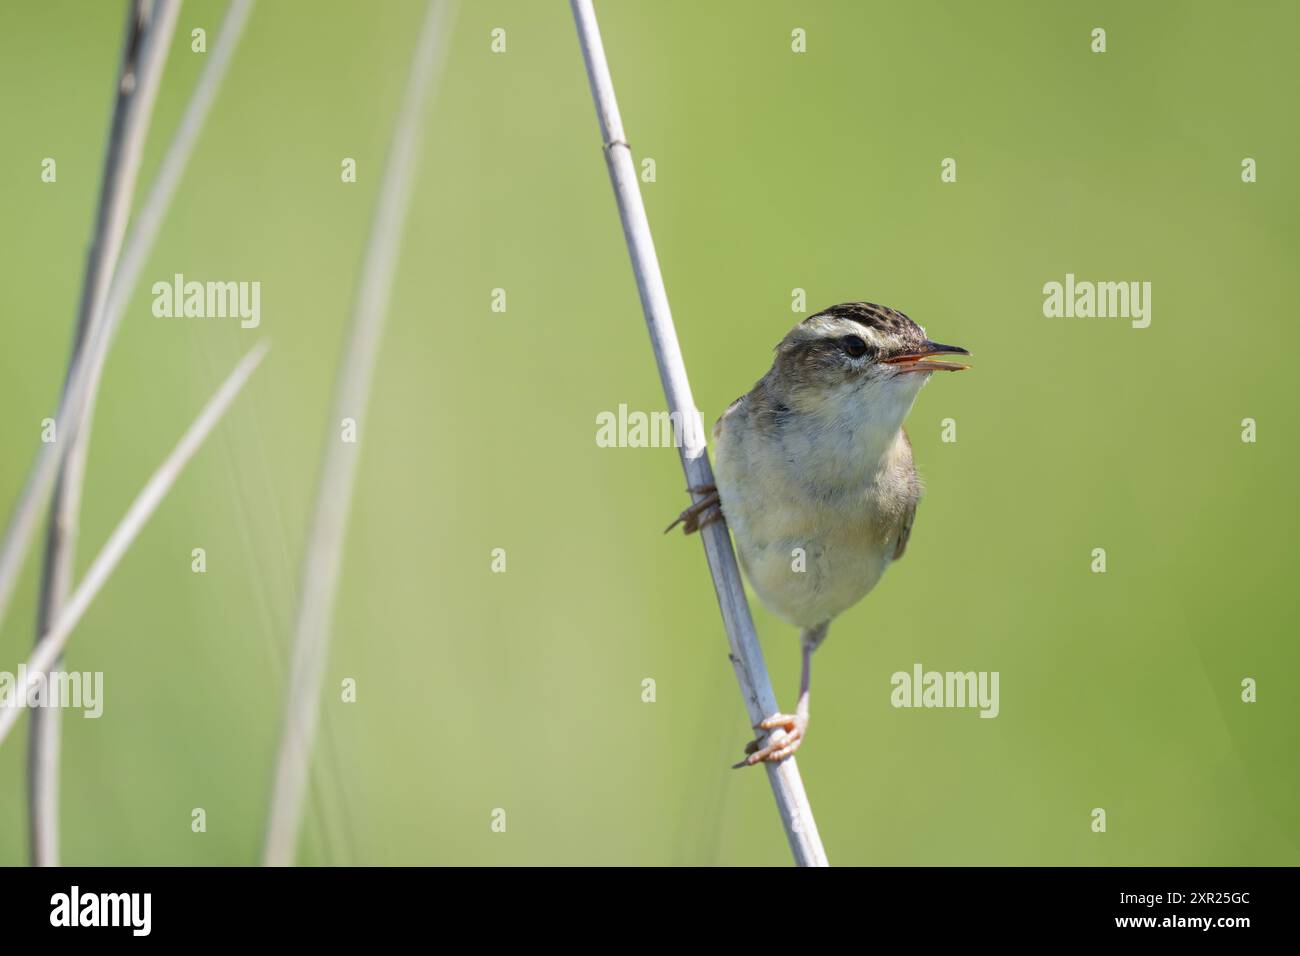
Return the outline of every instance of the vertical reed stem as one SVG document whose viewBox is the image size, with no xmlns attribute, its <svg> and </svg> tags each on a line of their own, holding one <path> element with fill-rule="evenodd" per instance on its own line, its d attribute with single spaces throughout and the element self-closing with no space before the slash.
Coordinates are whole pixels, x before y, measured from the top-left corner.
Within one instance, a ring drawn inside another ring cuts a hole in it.
<svg viewBox="0 0 1300 956">
<path fill-rule="evenodd" d="M 292 659 L 282 733 L 267 824 L 263 863 L 268 866 L 287 866 L 294 862 L 311 757 L 318 728 L 321 689 L 328 652 L 332 617 L 360 445 L 341 443 L 338 430 L 342 418 L 353 418 L 364 435 L 366 406 L 397 264 L 404 221 L 410 199 L 415 163 L 431 88 L 445 58 L 446 36 L 451 27 L 452 3 L 430 0 L 412 60 L 403 103 L 398 116 L 363 265 L 347 343 L 342 355 L 316 498 L 303 563 Z"/>
<path fill-rule="evenodd" d="M 680 422 L 695 421 L 698 414 L 692 396 L 630 150 L 624 132 L 611 77 L 591 0 L 570 0 L 603 139 L 604 152 L 643 309 L 670 413 Z M 727 527 L 720 520 L 703 528 L 701 534 L 730 646 L 730 655 L 752 725 L 779 711 L 753 624 Z M 765 766 L 795 863 L 801 866 L 829 865 L 794 757 Z M 704 437 L 697 428 L 684 429 L 680 453 L 689 488 L 714 485 Z"/>
<path fill-rule="evenodd" d="M 63 388 L 65 397 L 91 333 L 98 325 L 120 252 L 145 141 L 179 10 L 179 2 L 164 0 L 149 4 L 135 0 L 129 11 L 108 147 L 105 155 L 96 223 L 87 258 L 71 357 Z M 79 511 L 87 444 L 83 416 L 80 423 L 56 420 L 57 440 L 67 445 L 49 515 L 37 625 L 37 638 L 49 629 L 67 598 L 74 570 Z M 56 707 L 34 709 L 28 758 L 29 830 L 32 863 L 41 867 L 58 864 L 58 780 L 60 713 Z"/>
</svg>

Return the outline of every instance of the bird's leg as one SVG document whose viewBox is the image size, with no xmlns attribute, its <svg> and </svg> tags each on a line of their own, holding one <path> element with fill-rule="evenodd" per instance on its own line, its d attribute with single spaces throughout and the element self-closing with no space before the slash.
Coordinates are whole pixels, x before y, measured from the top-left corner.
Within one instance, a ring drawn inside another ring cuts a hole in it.
<svg viewBox="0 0 1300 956">
<path fill-rule="evenodd" d="M 702 485 L 688 488 L 688 492 L 705 496 L 683 511 L 665 530 L 665 535 L 679 524 L 683 524 L 684 534 L 691 534 L 716 521 L 721 520 L 722 514 L 719 496 L 715 485 Z"/>
<path fill-rule="evenodd" d="M 754 727 L 761 735 L 746 745 L 745 752 L 748 756 L 733 768 L 749 766 L 762 762 L 778 762 L 793 754 L 801 745 L 806 734 L 810 717 L 810 683 L 812 655 L 826 636 L 830 621 L 806 629 L 801 633 L 802 661 L 800 691 L 794 715 L 777 713 L 767 718 Z M 783 730 L 786 735 L 776 741 L 762 745 L 776 728 Z"/>
</svg>

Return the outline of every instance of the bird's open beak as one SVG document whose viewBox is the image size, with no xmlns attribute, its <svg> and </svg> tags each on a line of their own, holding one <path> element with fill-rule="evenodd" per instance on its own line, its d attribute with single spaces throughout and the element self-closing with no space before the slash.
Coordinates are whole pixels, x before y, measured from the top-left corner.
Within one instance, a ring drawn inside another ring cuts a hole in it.
<svg viewBox="0 0 1300 956">
<path fill-rule="evenodd" d="M 932 356 L 947 354 L 969 355 L 970 353 L 964 348 L 927 341 L 921 349 L 914 352 L 892 356 L 881 360 L 882 364 L 900 365 L 899 372 L 913 372 L 956 371 L 970 368 L 965 364 L 942 361 L 924 361 Z"/>
</svg>

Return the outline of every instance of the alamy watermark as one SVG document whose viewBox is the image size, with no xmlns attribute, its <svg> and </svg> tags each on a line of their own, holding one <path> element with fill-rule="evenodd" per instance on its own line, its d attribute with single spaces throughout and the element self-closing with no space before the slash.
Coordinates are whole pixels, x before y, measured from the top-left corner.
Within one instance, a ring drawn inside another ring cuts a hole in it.
<svg viewBox="0 0 1300 956">
<path fill-rule="evenodd" d="M 1000 672 L 979 671 L 953 672 L 923 671 L 922 664 L 917 661 L 911 672 L 897 671 L 891 676 L 891 705 L 896 708 L 978 708 L 980 718 L 996 718 L 1000 712 L 999 695 Z"/>
<path fill-rule="evenodd" d="M 166 318 L 184 317 L 203 318 L 239 318 L 241 327 L 246 329 L 255 328 L 260 324 L 260 281 L 186 281 L 183 274 L 177 272 L 171 281 L 158 281 L 153 284 L 151 290 L 154 296 L 152 312 L 155 317 Z"/>
<path fill-rule="evenodd" d="M 98 893 L 82 891 L 75 883 L 67 893 L 57 893 L 50 897 L 51 910 L 49 920 L 52 927 L 114 927 L 129 928 L 135 937 L 148 936 L 151 931 L 151 892 Z"/>
<path fill-rule="evenodd" d="M 29 673 L 26 664 L 20 664 L 16 675 L 7 671 L 0 671 L 0 708 L 44 708 L 81 709 L 85 718 L 99 718 L 103 711 L 103 672 L 74 672 L 54 671 L 46 673 L 37 672 Z"/>
<path fill-rule="evenodd" d="M 677 447 L 702 448 L 706 442 L 702 415 L 698 410 L 688 413 L 660 411 L 649 412 L 630 410 L 626 404 L 619 404 L 617 411 L 601 411 L 596 416 L 596 443 L 598 447 L 638 448 L 643 447 Z"/>
<path fill-rule="evenodd" d="M 1076 281 L 1074 273 L 1067 273 L 1064 282 L 1050 281 L 1043 285 L 1044 302 L 1043 313 L 1044 317 L 1129 318 L 1133 328 L 1147 328 L 1151 323 L 1151 281 Z"/>
</svg>

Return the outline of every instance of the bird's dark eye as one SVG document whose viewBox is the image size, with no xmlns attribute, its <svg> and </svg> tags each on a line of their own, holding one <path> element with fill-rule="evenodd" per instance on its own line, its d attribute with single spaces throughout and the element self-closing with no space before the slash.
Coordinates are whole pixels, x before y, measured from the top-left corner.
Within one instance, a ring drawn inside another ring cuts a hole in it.
<svg viewBox="0 0 1300 956">
<path fill-rule="evenodd" d="M 841 345 L 846 354 L 854 358 L 859 358 L 863 356 L 868 352 L 869 348 L 867 344 L 861 337 L 854 335 L 846 335 L 841 340 Z"/>
</svg>

